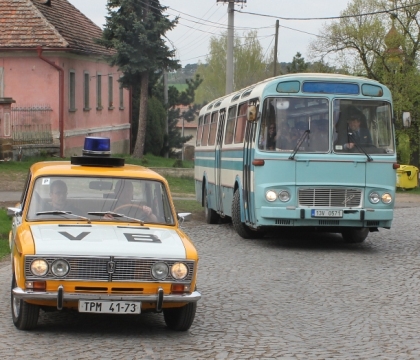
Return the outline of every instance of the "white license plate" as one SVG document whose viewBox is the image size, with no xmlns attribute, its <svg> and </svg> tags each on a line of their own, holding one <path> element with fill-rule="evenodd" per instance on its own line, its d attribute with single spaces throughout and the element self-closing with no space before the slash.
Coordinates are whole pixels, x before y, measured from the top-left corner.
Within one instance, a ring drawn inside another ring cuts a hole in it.
<svg viewBox="0 0 420 360">
<path fill-rule="evenodd" d="M 120 301 L 96 300 L 79 300 L 78 308 L 79 312 L 88 313 L 96 313 L 119 314 L 140 314 L 141 310 L 141 302 Z"/>
<path fill-rule="evenodd" d="M 314 217 L 326 217 L 339 218 L 343 217 L 343 211 L 341 210 L 317 210 L 313 209 L 312 211 L 311 209 L 311 216 Z"/>
</svg>

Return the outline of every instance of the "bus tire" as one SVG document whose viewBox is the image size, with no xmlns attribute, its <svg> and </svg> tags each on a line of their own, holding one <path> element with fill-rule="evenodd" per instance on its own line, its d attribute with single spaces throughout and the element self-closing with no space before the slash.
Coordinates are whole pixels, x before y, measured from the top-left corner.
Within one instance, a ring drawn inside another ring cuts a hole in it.
<svg viewBox="0 0 420 360">
<path fill-rule="evenodd" d="M 245 239 L 256 238 L 260 238 L 264 236 L 264 233 L 261 231 L 256 231 L 249 228 L 248 226 L 241 222 L 240 198 L 239 189 L 236 189 L 234 195 L 232 206 L 232 223 L 235 230 L 241 237 Z"/>
<path fill-rule="evenodd" d="M 204 203 L 205 219 L 208 224 L 214 224 L 218 222 L 218 215 L 216 211 L 212 209 L 208 208 L 208 201 L 207 188 L 205 188 L 204 191 Z"/>
<path fill-rule="evenodd" d="M 351 228 L 343 231 L 342 232 L 342 236 L 343 238 L 346 243 L 362 243 L 367 237 L 369 232 L 369 228 Z"/>
</svg>

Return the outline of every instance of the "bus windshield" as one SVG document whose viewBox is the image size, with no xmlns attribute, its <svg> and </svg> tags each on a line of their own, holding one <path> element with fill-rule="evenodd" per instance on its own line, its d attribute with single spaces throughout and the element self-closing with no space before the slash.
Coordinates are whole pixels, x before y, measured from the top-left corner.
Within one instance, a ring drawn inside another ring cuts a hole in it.
<svg viewBox="0 0 420 360">
<path fill-rule="evenodd" d="M 330 116 L 330 101 L 325 98 L 303 97 L 279 97 L 274 98 L 268 98 L 264 101 L 258 146 L 262 151 L 292 152 L 300 142 L 298 152 L 329 152 L 332 148 L 334 152 L 346 154 L 352 153 L 393 154 L 394 150 L 391 116 L 391 107 L 388 102 L 375 100 L 357 100 L 337 99 L 332 102 L 333 116 Z"/>
</svg>

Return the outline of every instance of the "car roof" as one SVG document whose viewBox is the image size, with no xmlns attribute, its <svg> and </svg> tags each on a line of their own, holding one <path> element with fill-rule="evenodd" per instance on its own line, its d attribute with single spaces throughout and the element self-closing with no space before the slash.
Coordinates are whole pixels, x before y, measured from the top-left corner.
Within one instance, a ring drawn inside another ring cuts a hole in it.
<svg viewBox="0 0 420 360">
<path fill-rule="evenodd" d="M 33 177 L 57 175 L 66 176 L 83 176 L 116 177 L 131 177 L 148 179 L 153 180 L 158 180 L 166 183 L 166 179 L 164 177 L 152 170 L 143 166 L 127 164 L 123 166 L 115 166 L 111 167 L 78 165 L 74 165 L 69 161 L 45 161 L 33 164 L 30 169 Z"/>
</svg>

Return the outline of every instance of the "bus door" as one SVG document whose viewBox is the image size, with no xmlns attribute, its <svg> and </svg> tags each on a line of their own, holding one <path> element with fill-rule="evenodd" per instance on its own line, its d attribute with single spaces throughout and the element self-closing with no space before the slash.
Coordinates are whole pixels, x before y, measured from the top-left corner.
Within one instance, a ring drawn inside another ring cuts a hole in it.
<svg viewBox="0 0 420 360">
<path fill-rule="evenodd" d="M 244 153 L 243 176 L 243 199 L 245 220 L 246 224 L 248 222 L 255 224 L 254 217 L 252 197 L 252 191 L 253 191 L 251 179 L 251 170 L 253 151 L 252 153 L 253 145 L 253 141 L 256 129 L 256 123 L 247 121 L 244 140 Z"/>
<path fill-rule="evenodd" d="M 221 164 L 222 150 L 222 146 L 224 135 L 224 128 L 225 122 L 226 112 L 224 109 L 220 111 L 219 118 L 219 122 L 217 136 L 216 140 L 215 157 L 215 169 L 214 167 L 215 175 L 215 187 L 216 207 L 216 211 L 221 214 L 224 214 L 223 207 L 223 192 L 221 178 Z"/>
</svg>

